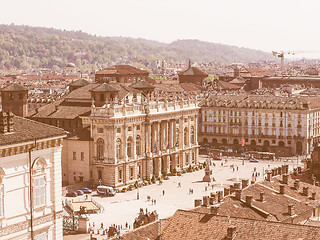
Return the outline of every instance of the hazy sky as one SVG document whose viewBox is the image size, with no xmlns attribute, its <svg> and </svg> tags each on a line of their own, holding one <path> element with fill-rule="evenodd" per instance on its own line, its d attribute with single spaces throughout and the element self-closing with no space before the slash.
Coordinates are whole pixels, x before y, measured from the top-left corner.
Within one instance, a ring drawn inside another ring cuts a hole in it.
<svg viewBox="0 0 320 240">
<path fill-rule="evenodd" d="M 104 36 L 124 36 L 169 42 L 179 39 L 195 39 L 268 51 L 275 50 L 295 50 L 320 50 L 320 0 L 314 0 L 216 0 L 119 0 L 113 1 L 103 0 L 0 0 L 0 24 L 10 24 L 52 27 L 59 29 L 74 30 L 81 30 L 88 33 Z"/>
</svg>

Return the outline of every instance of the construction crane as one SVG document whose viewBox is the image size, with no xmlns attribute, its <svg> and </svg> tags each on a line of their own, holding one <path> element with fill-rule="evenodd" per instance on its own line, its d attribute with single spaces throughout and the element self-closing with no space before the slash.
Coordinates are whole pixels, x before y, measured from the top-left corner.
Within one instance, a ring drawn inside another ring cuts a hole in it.
<svg viewBox="0 0 320 240">
<path fill-rule="evenodd" d="M 284 59 L 284 55 L 286 54 L 290 54 L 294 55 L 295 53 L 296 52 L 288 51 L 289 52 L 279 51 L 281 52 L 272 51 L 272 54 L 277 57 L 281 58 L 281 66 L 280 64 L 281 70 L 281 75 L 283 76 L 285 73 Z"/>
</svg>

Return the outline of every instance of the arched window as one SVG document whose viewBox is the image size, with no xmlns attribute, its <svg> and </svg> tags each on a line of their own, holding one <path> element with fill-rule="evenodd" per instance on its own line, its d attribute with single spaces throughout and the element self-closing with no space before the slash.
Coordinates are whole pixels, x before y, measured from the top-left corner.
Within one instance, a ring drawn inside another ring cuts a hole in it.
<svg viewBox="0 0 320 240">
<path fill-rule="evenodd" d="M 103 159 L 104 157 L 104 140 L 100 138 L 97 140 L 97 158 L 99 159 Z"/>
<path fill-rule="evenodd" d="M 184 143 L 185 145 L 189 145 L 188 138 L 188 134 L 189 134 L 187 126 L 184 130 Z"/>
<path fill-rule="evenodd" d="M 121 159 L 121 139 L 118 138 L 116 141 L 116 157 L 117 159 Z"/>
<path fill-rule="evenodd" d="M 133 153 L 132 155 L 132 138 L 130 137 L 128 137 L 127 142 L 127 155 L 128 157 L 132 157 Z"/>
<path fill-rule="evenodd" d="M 190 140 L 193 145 L 195 141 L 194 137 L 195 138 L 194 132 L 194 128 L 195 127 L 191 126 L 190 131 Z"/>
<path fill-rule="evenodd" d="M 136 137 L 136 153 L 137 155 L 141 155 L 141 139 L 139 135 Z"/>
</svg>

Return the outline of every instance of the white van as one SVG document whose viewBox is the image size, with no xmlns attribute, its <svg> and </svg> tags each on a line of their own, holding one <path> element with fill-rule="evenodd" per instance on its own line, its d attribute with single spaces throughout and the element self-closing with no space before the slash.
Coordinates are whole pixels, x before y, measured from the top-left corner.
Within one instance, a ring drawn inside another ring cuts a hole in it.
<svg viewBox="0 0 320 240">
<path fill-rule="evenodd" d="M 111 187 L 107 186 L 100 185 L 102 186 L 98 186 L 97 188 L 97 192 L 99 195 L 110 196 L 115 196 L 116 194 L 115 190 Z"/>
</svg>

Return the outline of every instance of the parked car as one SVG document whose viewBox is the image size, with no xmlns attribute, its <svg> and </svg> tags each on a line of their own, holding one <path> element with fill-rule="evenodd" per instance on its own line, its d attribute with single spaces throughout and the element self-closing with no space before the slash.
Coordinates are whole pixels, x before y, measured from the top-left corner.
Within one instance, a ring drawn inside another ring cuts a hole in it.
<svg viewBox="0 0 320 240">
<path fill-rule="evenodd" d="M 214 156 L 213 159 L 214 160 L 222 160 L 222 158 L 218 156 Z"/>
<path fill-rule="evenodd" d="M 66 197 L 75 197 L 79 195 L 75 192 L 68 192 L 66 195 Z"/>
<path fill-rule="evenodd" d="M 97 192 L 99 195 L 110 196 L 115 196 L 116 194 L 115 190 L 111 187 L 107 186 L 98 186 L 97 188 Z"/>
<path fill-rule="evenodd" d="M 86 194 L 88 194 L 92 193 L 92 190 L 88 188 L 84 187 L 83 189 L 82 187 L 82 191 Z"/>
<path fill-rule="evenodd" d="M 253 162 L 259 162 L 259 160 L 255 158 L 250 158 L 250 160 L 248 161 Z"/>
<path fill-rule="evenodd" d="M 77 190 L 76 192 L 79 196 L 84 195 L 84 192 L 81 190 Z"/>
</svg>

